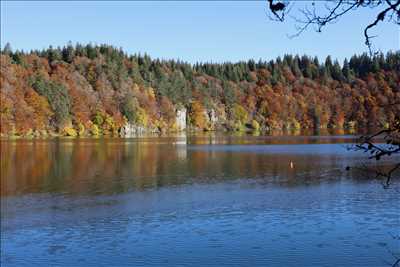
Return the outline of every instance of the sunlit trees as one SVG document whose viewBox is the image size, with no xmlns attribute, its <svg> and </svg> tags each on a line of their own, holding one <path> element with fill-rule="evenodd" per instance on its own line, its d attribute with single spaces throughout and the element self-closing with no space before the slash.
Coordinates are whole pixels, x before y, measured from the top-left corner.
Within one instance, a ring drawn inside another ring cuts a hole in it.
<svg viewBox="0 0 400 267">
<path fill-rule="evenodd" d="M 51 81 L 46 81 L 42 76 L 37 76 L 32 79 L 32 88 L 41 95 L 46 97 L 52 108 L 54 112 L 55 116 L 55 121 L 57 125 L 61 126 L 66 123 L 69 118 L 70 120 L 70 112 L 71 106 L 70 97 L 68 93 L 66 88 L 61 84 Z"/>
<path fill-rule="evenodd" d="M 306 56 L 288 55 L 269 61 L 243 61 L 235 63 L 200 63 L 192 65 L 180 61 L 152 59 L 147 55 L 126 55 L 122 50 L 106 45 L 68 45 L 61 48 L 57 47 L 28 53 L 13 52 L 10 45 L 1 51 L 1 134 L 8 134 L 12 132 L 24 135 L 28 132 L 37 131 L 61 132 L 67 126 L 74 129 L 79 135 L 92 134 L 115 134 L 127 122 L 150 129 L 157 128 L 162 131 L 173 130 L 178 107 L 185 107 L 188 111 L 189 129 L 233 129 L 290 130 L 300 128 L 312 128 L 373 127 L 390 124 L 400 112 L 400 105 L 393 105 L 400 97 L 400 52 L 392 52 L 370 56 L 366 54 L 352 56 L 342 64 L 330 57 L 319 59 Z"/>
<path fill-rule="evenodd" d="M 200 129 L 205 129 L 207 128 L 207 124 L 206 111 L 204 107 L 201 103 L 200 101 L 193 101 L 191 104 L 190 108 L 190 112 L 191 124 L 195 127 L 196 127 Z"/>
<path fill-rule="evenodd" d="M 163 119 L 167 124 L 167 125 L 171 125 L 174 123 L 175 115 L 175 108 L 172 102 L 166 96 L 162 96 L 160 102 L 160 110 L 161 116 Z"/>
<path fill-rule="evenodd" d="M 130 123 L 136 124 L 142 126 L 147 126 L 148 124 L 148 117 L 144 109 L 140 107 L 138 100 L 133 96 L 129 93 L 124 99 L 122 105 L 121 104 L 122 113 L 127 119 Z"/>
<path fill-rule="evenodd" d="M 25 100 L 27 104 L 27 105 L 33 108 L 34 117 L 32 123 L 33 127 L 37 129 L 46 129 L 46 128 L 49 124 L 50 120 L 53 115 L 50 105 L 48 101 L 45 97 L 40 95 L 36 92 L 33 90 L 28 90 L 25 95 Z"/>
</svg>

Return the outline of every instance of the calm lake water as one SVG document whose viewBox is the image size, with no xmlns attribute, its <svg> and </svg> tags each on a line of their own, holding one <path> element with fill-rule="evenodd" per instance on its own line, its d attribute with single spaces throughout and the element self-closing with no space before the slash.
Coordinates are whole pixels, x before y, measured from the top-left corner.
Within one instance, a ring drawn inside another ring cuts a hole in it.
<svg viewBox="0 0 400 267">
<path fill-rule="evenodd" d="M 399 253 L 400 241 L 392 236 L 400 234 L 400 204 L 399 183 L 385 190 L 378 181 L 367 178 L 365 173 L 357 170 L 345 171 L 346 166 L 358 166 L 364 162 L 365 157 L 362 153 L 346 151 L 346 146 L 356 140 L 351 136 L 307 136 L 255 137 L 204 136 L 200 137 L 169 137 L 130 139 L 65 139 L 43 140 L 1 140 L 1 266 L 273 266 L 391 266 L 394 260 L 392 253 Z"/>
</svg>

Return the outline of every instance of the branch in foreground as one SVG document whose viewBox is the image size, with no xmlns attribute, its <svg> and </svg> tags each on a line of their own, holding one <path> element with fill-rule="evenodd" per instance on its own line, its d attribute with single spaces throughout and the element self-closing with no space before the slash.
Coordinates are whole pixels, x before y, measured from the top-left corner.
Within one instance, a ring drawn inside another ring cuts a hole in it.
<svg viewBox="0 0 400 267">
<path fill-rule="evenodd" d="M 359 137 L 359 143 L 351 147 L 350 149 L 363 152 L 369 154 L 368 159 L 373 159 L 378 161 L 385 157 L 385 158 L 400 154 L 400 117 L 396 117 L 394 123 L 390 128 L 381 130 L 373 134 Z M 375 178 L 384 178 L 385 180 L 384 186 L 389 187 L 391 181 L 394 177 L 393 176 L 397 170 L 400 170 L 400 162 L 395 162 L 392 167 L 388 170 L 383 170 L 375 169 Z M 376 140 L 378 138 L 384 141 L 384 144 Z M 349 170 L 349 166 L 345 169 Z"/>
<path fill-rule="evenodd" d="M 323 8 L 326 12 L 326 14 L 322 14 L 321 9 L 316 7 L 317 1 L 312 1 L 311 4 L 299 10 L 301 17 L 292 17 L 297 25 L 295 25 L 296 33 L 290 36 L 292 38 L 300 35 L 311 26 L 315 26 L 316 32 L 321 32 L 324 27 L 329 24 L 334 23 L 347 14 L 363 8 L 377 8 L 384 7 L 376 16 L 375 20 L 366 26 L 364 30 L 365 43 L 368 48 L 370 55 L 374 55 L 371 40 L 374 36 L 370 35 L 369 31 L 381 22 L 388 21 L 386 22 L 394 21 L 395 23 L 400 25 L 400 0 L 393 1 L 391 0 L 339 0 L 337 1 L 326 1 Z M 276 20 L 283 22 L 285 19 L 285 15 L 289 13 L 287 2 L 278 1 L 274 4 L 274 0 L 268 0 L 269 4 L 269 8 Z"/>
</svg>

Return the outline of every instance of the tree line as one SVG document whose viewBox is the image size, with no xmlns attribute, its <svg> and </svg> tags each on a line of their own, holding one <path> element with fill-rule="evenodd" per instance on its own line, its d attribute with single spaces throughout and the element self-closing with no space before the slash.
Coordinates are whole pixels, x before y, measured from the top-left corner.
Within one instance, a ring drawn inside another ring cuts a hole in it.
<svg viewBox="0 0 400 267">
<path fill-rule="evenodd" d="M 400 112 L 400 105 L 393 104 L 400 101 L 400 50 L 372 56 L 367 54 L 355 55 L 341 63 L 329 56 L 323 61 L 316 57 L 293 55 L 285 55 L 269 61 L 259 60 L 219 63 L 201 63 L 191 64 L 177 60 L 152 59 L 148 54 L 129 55 L 122 50 L 108 45 L 76 44 L 67 46 L 27 52 L 12 50 L 8 44 L 1 51 L 1 89 L 0 93 L 1 107 L 1 135 L 46 135 L 50 133 L 72 135 L 118 135 L 122 126 L 129 122 L 152 131 L 161 132 L 177 130 L 176 119 L 176 110 L 185 108 L 188 112 L 187 121 L 189 129 L 205 130 L 262 131 L 299 129 L 388 127 Z"/>
</svg>

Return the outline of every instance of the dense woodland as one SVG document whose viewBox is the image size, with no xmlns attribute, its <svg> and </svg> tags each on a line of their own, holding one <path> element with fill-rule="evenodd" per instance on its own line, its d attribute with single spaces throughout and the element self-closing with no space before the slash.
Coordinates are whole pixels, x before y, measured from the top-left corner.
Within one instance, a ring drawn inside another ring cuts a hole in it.
<svg viewBox="0 0 400 267">
<path fill-rule="evenodd" d="M 176 131 L 176 110 L 186 109 L 188 129 L 197 130 L 264 131 L 280 130 L 334 128 L 360 128 L 390 125 L 400 110 L 400 81 L 400 51 L 376 55 L 372 58 L 366 54 L 352 56 L 341 64 L 329 56 L 322 62 L 317 58 L 287 55 L 270 61 L 256 61 L 252 60 L 234 63 L 200 63 L 192 65 L 181 61 L 152 59 L 147 55 L 127 55 L 123 50 L 106 45 L 68 45 L 64 47 L 28 52 L 12 51 L 8 45 L 1 50 L 1 89 L 0 93 L 1 107 L 1 134 L 31 136 L 55 134 L 70 135 L 118 135 L 122 126 L 129 122 L 153 132 Z"/>
</svg>

